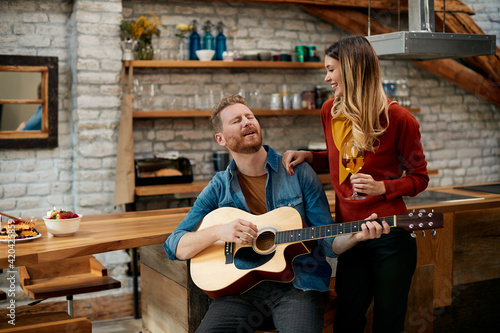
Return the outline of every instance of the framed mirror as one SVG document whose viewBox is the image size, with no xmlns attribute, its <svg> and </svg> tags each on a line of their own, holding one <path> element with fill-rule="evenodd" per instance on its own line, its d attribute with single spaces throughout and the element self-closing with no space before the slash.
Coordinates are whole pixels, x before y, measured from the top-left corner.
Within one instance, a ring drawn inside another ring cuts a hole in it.
<svg viewBox="0 0 500 333">
<path fill-rule="evenodd" d="M 45 148 L 57 147 L 58 143 L 58 57 L 8 55 L 0 55 L 0 149 Z"/>
</svg>

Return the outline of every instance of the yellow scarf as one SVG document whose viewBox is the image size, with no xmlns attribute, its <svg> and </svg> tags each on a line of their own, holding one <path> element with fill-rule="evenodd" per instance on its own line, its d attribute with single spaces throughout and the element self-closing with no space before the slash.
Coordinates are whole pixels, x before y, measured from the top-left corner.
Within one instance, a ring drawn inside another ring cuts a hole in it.
<svg viewBox="0 0 500 333">
<path fill-rule="evenodd" d="M 340 115 L 337 117 L 332 119 L 332 133 L 333 139 L 337 148 L 339 152 L 339 184 L 342 184 L 349 175 L 349 171 L 346 170 L 342 163 L 342 147 L 345 142 L 351 139 L 352 135 L 352 123 L 346 119 L 344 115 Z"/>
</svg>

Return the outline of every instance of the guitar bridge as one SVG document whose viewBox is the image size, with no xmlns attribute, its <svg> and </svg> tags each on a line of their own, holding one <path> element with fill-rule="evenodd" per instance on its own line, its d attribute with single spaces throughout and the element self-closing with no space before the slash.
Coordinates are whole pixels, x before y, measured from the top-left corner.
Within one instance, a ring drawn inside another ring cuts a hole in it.
<svg viewBox="0 0 500 333">
<path fill-rule="evenodd" d="M 234 242 L 226 242 L 224 251 L 225 253 L 225 264 L 231 264 L 233 263 L 234 253 Z"/>
</svg>

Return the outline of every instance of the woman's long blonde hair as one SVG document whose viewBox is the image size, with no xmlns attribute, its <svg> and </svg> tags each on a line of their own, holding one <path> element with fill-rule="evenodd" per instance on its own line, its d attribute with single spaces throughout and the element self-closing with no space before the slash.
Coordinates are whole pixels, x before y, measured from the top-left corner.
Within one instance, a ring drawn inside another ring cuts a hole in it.
<svg viewBox="0 0 500 333">
<path fill-rule="evenodd" d="M 335 101 L 332 108 L 332 114 L 334 118 L 342 114 L 352 122 L 352 133 L 353 139 L 362 150 L 374 152 L 377 148 L 378 137 L 382 135 L 389 125 L 388 108 L 387 98 L 382 86 L 380 64 L 375 52 L 367 39 L 361 36 L 350 36 L 340 40 L 330 46 L 325 50 L 325 54 L 339 61 L 341 68 L 341 77 L 344 88 L 343 96 Z M 382 113 L 387 121 L 382 125 L 380 119 Z"/>
</svg>

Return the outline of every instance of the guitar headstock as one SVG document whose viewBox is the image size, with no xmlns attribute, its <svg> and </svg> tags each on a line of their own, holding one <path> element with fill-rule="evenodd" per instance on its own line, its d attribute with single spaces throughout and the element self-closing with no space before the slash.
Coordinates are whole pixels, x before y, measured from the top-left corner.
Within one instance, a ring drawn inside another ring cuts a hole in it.
<svg viewBox="0 0 500 333">
<path fill-rule="evenodd" d="M 442 228 L 444 227 L 443 214 L 444 213 L 434 212 L 435 211 L 427 212 L 425 210 L 421 210 L 418 212 L 413 211 L 403 215 L 399 215 L 397 218 L 397 226 L 403 229 L 408 231 L 412 231 L 432 229 Z"/>
</svg>

